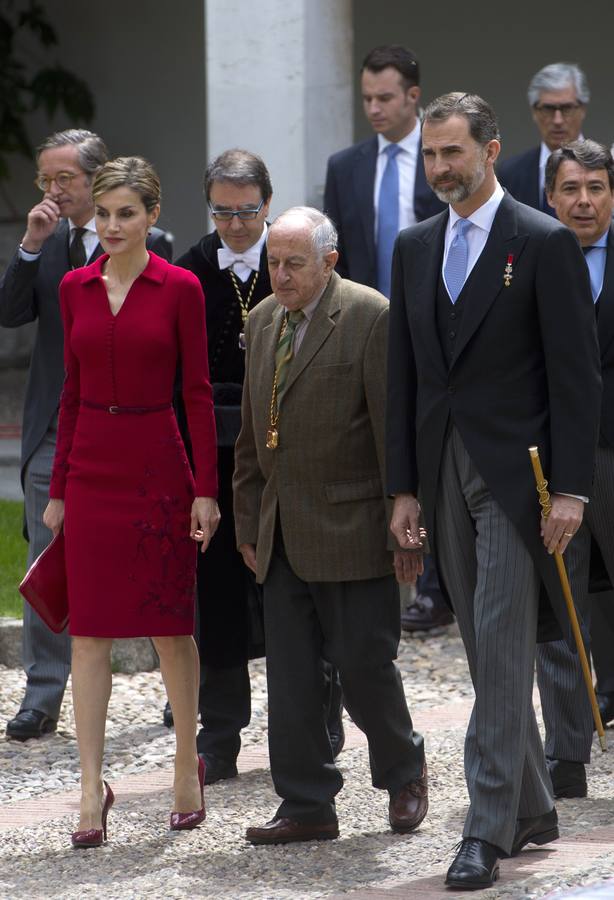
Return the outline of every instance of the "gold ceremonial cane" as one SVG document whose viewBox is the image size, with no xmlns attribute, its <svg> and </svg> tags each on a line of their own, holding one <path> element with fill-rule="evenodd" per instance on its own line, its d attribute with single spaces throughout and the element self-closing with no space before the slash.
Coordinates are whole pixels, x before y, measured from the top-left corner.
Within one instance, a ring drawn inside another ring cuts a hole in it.
<svg viewBox="0 0 614 900">
<path fill-rule="evenodd" d="M 594 720 L 602 752 L 607 750 L 605 733 L 593 685 L 591 672 L 577 616 L 564 561 L 561 553 L 557 550 L 553 554 L 557 568 L 575 641 L 577 648 L 590 701 Z M 531 446 L 529 452 L 534 472 L 539 500 L 544 518 L 548 517 L 551 511 L 550 495 L 547 489 L 548 483 L 544 477 L 537 446 Z"/>
</svg>

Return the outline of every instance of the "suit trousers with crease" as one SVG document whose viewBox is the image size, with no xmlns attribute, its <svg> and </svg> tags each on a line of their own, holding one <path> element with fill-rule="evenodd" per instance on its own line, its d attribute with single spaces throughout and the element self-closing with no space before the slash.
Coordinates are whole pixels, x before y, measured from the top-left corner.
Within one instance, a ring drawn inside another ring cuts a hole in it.
<svg viewBox="0 0 614 900">
<path fill-rule="evenodd" d="M 531 558 L 516 529 L 491 494 L 467 452 L 457 429 L 451 428 L 445 442 L 436 509 L 436 538 L 438 570 L 450 593 L 466 652 L 475 692 L 475 700 L 465 740 L 465 772 L 470 802 L 462 836 L 484 839 L 509 854 L 514 836 L 516 818 L 545 814 L 553 808 L 550 779 L 546 769 L 544 753 L 532 703 L 540 579 Z"/>
<path fill-rule="evenodd" d="M 24 601 L 23 638 L 23 661 L 27 682 L 21 710 L 37 709 L 57 721 L 59 715 L 71 664 L 71 644 L 67 629 L 59 635 L 52 632 L 28 603 Z M 42 517 L 49 500 L 49 486 L 55 450 L 57 426 L 57 416 L 53 421 L 40 444 L 32 455 L 26 466 L 24 481 L 25 511 L 29 539 L 28 568 L 50 542 L 53 533 L 43 524 Z"/>
<path fill-rule="evenodd" d="M 287 559 L 278 528 L 269 572 L 264 583 L 264 605 L 269 711 L 269 745 L 271 773 L 277 794 L 283 799 L 276 815 L 306 822 L 328 823 L 336 818 L 334 799 L 344 781 L 334 762 L 326 725 L 329 698 L 322 671 L 324 658 L 338 669 L 346 708 L 353 721 L 368 737 L 372 784 L 393 793 L 422 774 L 424 759 L 423 738 L 414 731 L 398 669 L 395 664 L 400 636 L 400 610 L 398 589 L 393 576 L 350 582 L 304 582 L 294 573 Z"/>
<path fill-rule="evenodd" d="M 546 731 L 546 753 L 550 758 L 589 763 L 593 737 L 593 717 L 578 655 L 571 652 L 563 640 L 539 645 L 537 653 L 537 674 Z M 585 507 L 583 523 L 566 550 L 565 559 L 574 601 L 588 631 L 591 619 L 591 601 L 588 594 L 589 582 L 590 540 L 592 534 L 600 550 L 610 579 L 614 585 L 614 545 L 612 541 L 612 525 L 614 518 L 614 449 L 598 446 L 596 457 L 593 497 Z"/>
</svg>

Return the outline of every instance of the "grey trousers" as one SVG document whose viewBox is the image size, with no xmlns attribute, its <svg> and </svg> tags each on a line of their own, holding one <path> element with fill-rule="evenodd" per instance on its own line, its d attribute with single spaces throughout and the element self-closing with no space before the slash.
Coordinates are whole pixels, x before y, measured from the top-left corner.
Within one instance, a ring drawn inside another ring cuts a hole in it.
<svg viewBox="0 0 614 900">
<path fill-rule="evenodd" d="M 33 709 L 41 711 L 53 719 L 58 719 L 71 663 L 71 653 L 70 638 L 67 630 L 60 634 L 54 634 L 33 610 L 28 603 L 24 602 L 23 637 L 23 663 L 27 680 L 25 693 L 20 710 Z M 27 464 L 24 482 L 26 520 L 29 537 L 28 567 L 51 541 L 51 532 L 43 524 L 42 517 L 49 499 L 49 486 L 56 442 L 57 420 L 55 418 L 45 436 Z"/>
<path fill-rule="evenodd" d="M 335 764 L 327 729 L 330 694 L 323 676 L 323 660 L 329 661 L 339 672 L 345 706 L 354 723 L 367 735 L 373 786 L 394 792 L 421 775 L 424 762 L 423 739 L 413 728 L 399 671 L 395 664 L 400 634 L 400 610 L 398 589 L 393 576 L 350 582 L 304 582 L 294 573 L 286 557 L 281 539 L 277 539 L 264 589 L 264 608 L 269 710 L 269 744 L 271 773 L 277 794 L 283 799 L 276 815 L 306 822 L 328 823 L 336 818 L 334 799 L 344 781 Z"/>
<path fill-rule="evenodd" d="M 564 640 L 539 645 L 537 655 L 537 674 L 546 731 L 546 755 L 552 758 L 585 763 L 589 762 L 593 737 L 593 718 L 578 655 L 571 652 Z M 600 549 L 610 579 L 614 585 L 614 449 L 597 447 L 594 483 L 594 497 L 585 507 L 583 524 L 570 543 L 565 554 L 565 559 L 575 604 L 588 628 L 591 616 L 591 602 L 588 594 L 589 578 L 590 541 L 592 534 Z M 614 649 L 610 643 L 610 654 L 614 653 Z"/>
<path fill-rule="evenodd" d="M 470 802 L 462 836 L 483 839 L 510 853 L 517 817 L 538 816 L 553 809 L 551 786 L 532 702 L 540 579 L 530 556 L 514 525 L 495 501 L 468 454 L 457 431 L 452 429 L 444 445 L 439 493 L 436 504 L 437 567 L 451 597 L 467 656 L 476 697 L 465 740 L 465 772 Z"/>
</svg>

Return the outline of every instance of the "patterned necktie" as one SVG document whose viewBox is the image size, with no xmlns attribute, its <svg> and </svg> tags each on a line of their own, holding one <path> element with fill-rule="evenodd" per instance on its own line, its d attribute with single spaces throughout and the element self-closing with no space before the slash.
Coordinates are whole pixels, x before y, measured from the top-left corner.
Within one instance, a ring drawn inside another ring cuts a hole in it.
<svg viewBox="0 0 614 900">
<path fill-rule="evenodd" d="M 390 297 L 391 281 L 391 269 L 393 248 L 399 229 L 399 176 L 398 165 L 396 157 L 401 152 L 401 148 L 396 144 L 388 144 L 384 150 L 387 157 L 387 163 L 381 181 L 378 202 L 377 237 L 377 283 L 378 289 L 385 297 Z"/>
<path fill-rule="evenodd" d="M 445 280 L 449 295 L 454 305 L 463 287 L 466 278 L 468 258 L 468 244 L 466 234 L 472 224 L 470 220 L 461 218 L 457 220 L 455 228 L 456 234 L 450 246 L 444 269 Z"/>
<path fill-rule="evenodd" d="M 286 321 L 286 325 L 282 332 L 276 349 L 275 358 L 275 367 L 277 391 L 277 406 L 279 407 L 283 393 L 285 389 L 289 366 L 293 356 L 293 345 L 295 333 L 297 328 L 304 318 L 304 314 L 302 310 L 296 310 L 289 313 Z"/>
<path fill-rule="evenodd" d="M 74 228 L 73 238 L 69 247 L 69 257 L 72 268 L 78 268 L 84 266 L 86 261 L 86 254 L 83 236 L 88 229 L 81 227 Z"/>
</svg>

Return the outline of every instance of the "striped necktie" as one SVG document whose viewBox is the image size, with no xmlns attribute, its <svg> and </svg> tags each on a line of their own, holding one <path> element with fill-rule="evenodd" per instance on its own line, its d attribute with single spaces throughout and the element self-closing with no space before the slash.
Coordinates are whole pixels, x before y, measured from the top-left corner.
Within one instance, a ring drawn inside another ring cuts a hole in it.
<svg viewBox="0 0 614 900">
<path fill-rule="evenodd" d="M 305 317 L 302 310 L 290 311 L 286 319 L 285 325 L 281 333 L 275 354 L 275 369 L 277 392 L 277 405 L 279 407 L 285 388 L 290 363 L 293 357 L 293 343 L 296 330 Z"/>
</svg>

